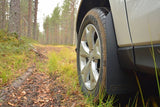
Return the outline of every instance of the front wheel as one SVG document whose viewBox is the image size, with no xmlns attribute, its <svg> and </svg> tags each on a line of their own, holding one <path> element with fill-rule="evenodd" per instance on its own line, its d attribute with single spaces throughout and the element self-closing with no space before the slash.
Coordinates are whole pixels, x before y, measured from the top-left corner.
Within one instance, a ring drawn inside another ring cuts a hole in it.
<svg viewBox="0 0 160 107">
<path fill-rule="evenodd" d="M 85 17 L 81 25 L 80 30 L 78 35 L 77 54 L 77 66 L 78 70 L 79 82 L 81 86 L 83 93 L 90 96 L 94 97 L 94 101 L 98 101 L 99 97 L 104 97 L 105 93 L 106 73 L 106 35 L 105 28 L 106 30 L 105 24 L 106 20 L 107 10 L 103 9 L 93 9 L 89 11 Z"/>
<path fill-rule="evenodd" d="M 125 72 L 120 66 L 118 58 L 118 50 L 117 41 L 114 29 L 114 26 L 112 18 L 112 14 L 104 8 L 97 8 L 90 10 L 86 15 L 83 20 L 78 34 L 77 55 L 77 65 L 79 80 L 80 85 L 83 92 L 85 94 L 93 97 L 95 102 L 96 102 L 100 99 L 106 95 L 128 94 L 129 93 L 136 92 L 137 90 L 137 86 L 135 78 L 133 74 L 133 72 L 129 72 L 129 71 Z"/>
</svg>

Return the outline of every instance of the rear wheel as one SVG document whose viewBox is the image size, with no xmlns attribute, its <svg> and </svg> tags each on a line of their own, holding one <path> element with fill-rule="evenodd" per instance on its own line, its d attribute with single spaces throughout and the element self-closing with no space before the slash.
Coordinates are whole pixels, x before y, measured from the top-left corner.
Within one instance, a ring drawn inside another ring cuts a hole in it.
<svg viewBox="0 0 160 107">
<path fill-rule="evenodd" d="M 77 54 L 77 64 L 78 70 L 79 80 L 82 90 L 84 93 L 85 94 L 94 97 L 94 101 L 98 101 L 99 97 L 104 97 L 105 93 L 106 77 L 106 35 L 105 28 L 106 30 L 105 24 L 106 16 L 108 12 L 104 9 L 92 9 L 92 10 L 88 12 L 83 21 L 78 35 Z"/>
</svg>

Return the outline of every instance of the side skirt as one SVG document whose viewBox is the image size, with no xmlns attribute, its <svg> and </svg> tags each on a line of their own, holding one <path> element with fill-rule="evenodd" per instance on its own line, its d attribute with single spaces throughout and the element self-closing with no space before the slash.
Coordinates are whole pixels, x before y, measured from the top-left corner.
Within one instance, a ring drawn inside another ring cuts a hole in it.
<svg viewBox="0 0 160 107">
<path fill-rule="evenodd" d="M 129 70 L 134 70 L 145 73 L 154 74 L 155 72 L 155 64 L 157 67 L 156 69 L 160 69 L 160 45 L 153 45 L 153 49 L 152 51 L 152 46 L 150 45 L 146 45 L 148 46 L 135 46 L 133 50 L 133 47 L 129 47 L 119 48 L 118 51 L 118 56 L 120 65 L 122 69 Z M 155 57 L 155 61 L 154 63 L 154 59 Z"/>
</svg>

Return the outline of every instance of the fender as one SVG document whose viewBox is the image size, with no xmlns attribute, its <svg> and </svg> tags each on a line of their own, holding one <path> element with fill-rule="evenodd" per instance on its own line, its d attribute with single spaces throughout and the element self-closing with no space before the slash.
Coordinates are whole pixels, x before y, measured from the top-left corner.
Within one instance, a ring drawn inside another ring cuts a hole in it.
<svg viewBox="0 0 160 107">
<path fill-rule="evenodd" d="M 129 47 L 133 46 L 133 44 L 131 40 L 132 40 L 130 33 L 130 31 L 129 24 L 127 20 L 128 16 L 126 7 L 125 0 L 82 0 L 80 4 L 80 5 L 77 17 L 76 26 L 76 30 L 77 34 L 78 34 L 80 26 L 84 17 L 87 13 L 87 12 L 93 8 L 101 7 L 105 7 L 108 10 L 112 12 L 114 26 L 116 35 L 117 43 L 118 47 Z"/>
<path fill-rule="evenodd" d="M 128 69 L 133 69 L 134 67 L 135 61 L 133 49 L 133 45 L 132 43 L 130 34 L 129 29 L 129 24 L 127 20 L 127 13 L 126 9 L 125 0 L 120 0 L 122 1 L 116 0 L 82 0 L 80 4 L 79 10 L 78 12 L 76 24 L 76 31 L 78 35 L 78 33 L 80 28 L 81 22 L 82 24 L 83 19 L 87 13 L 87 12 L 93 8 L 99 7 L 103 7 L 107 8 L 107 10 L 111 11 L 112 15 L 115 32 L 116 40 L 117 40 L 117 44 L 119 48 L 118 50 L 119 61 L 122 67 L 123 68 Z M 127 65 L 129 66 L 126 66 Z"/>
<path fill-rule="evenodd" d="M 76 24 L 76 28 L 77 34 L 78 34 L 81 23 L 83 19 L 87 12 L 93 8 L 98 7 L 106 7 L 109 11 L 110 9 L 110 7 L 109 0 L 81 0 L 80 6 L 78 12 Z"/>
</svg>

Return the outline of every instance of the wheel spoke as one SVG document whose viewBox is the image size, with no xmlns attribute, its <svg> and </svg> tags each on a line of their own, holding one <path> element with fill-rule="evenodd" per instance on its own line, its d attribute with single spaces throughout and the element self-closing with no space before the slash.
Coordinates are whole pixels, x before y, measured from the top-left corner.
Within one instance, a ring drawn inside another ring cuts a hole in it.
<svg viewBox="0 0 160 107">
<path fill-rule="evenodd" d="M 89 57 L 89 48 L 87 46 L 85 41 L 81 41 L 80 50 L 80 55 L 83 57 L 87 57 L 85 58 Z"/>
<path fill-rule="evenodd" d="M 89 26 L 87 27 L 86 28 L 86 37 L 89 49 L 92 50 L 93 48 L 93 35 L 95 32 L 93 28 L 94 27 Z"/>
<path fill-rule="evenodd" d="M 91 77 L 91 81 L 96 82 L 98 81 L 99 73 L 97 71 L 97 63 L 93 61 L 91 63 L 91 73 L 90 71 Z"/>
<path fill-rule="evenodd" d="M 97 39 L 93 49 L 93 55 L 94 59 L 101 59 L 101 54 L 100 41 L 101 40 Z"/>
<path fill-rule="evenodd" d="M 86 64 L 86 58 L 82 57 L 80 57 L 80 68 L 82 71 L 85 66 Z"/>
<path fill-rule="evenodd" d="M 85 82 L 85 84 L 88 88 L 91 87 L 90 81 L 86 81 L 88 82 Z"/>
<path fill-rule="evenodd" d="M 91 65 L 89 61 L 88 62 L 84 68 L 83 69 L 81 73 L 82 75 L 83 81 L 86 82 L 87 81 L 87 77 L 91 69 Z"/>
</svg>

